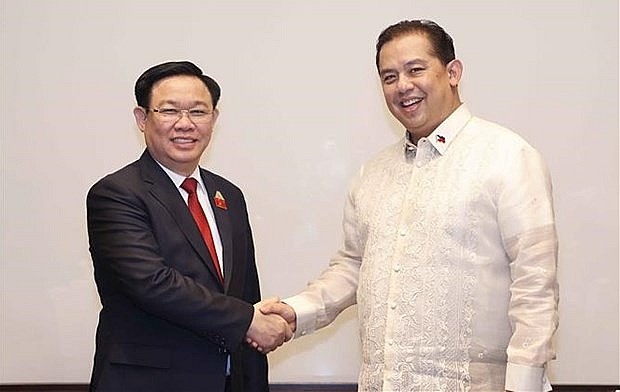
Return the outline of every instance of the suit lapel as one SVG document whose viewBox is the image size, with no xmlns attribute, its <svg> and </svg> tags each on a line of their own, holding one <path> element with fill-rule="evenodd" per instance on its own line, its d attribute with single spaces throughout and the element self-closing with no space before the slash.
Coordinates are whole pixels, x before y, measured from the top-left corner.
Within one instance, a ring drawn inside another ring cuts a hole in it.
<svg viewBox="0 0 620 392">
<path fill-rule="evenodd" d="M 232 239 L 232 226 L 228 210 L 216 205 L 215 198 L 217 192 L 221 192 L 213 176 L 209 174 L 206 170 L 201 169 L 200 172 L 208 194 L 208 199 L 215 216 L 218 231 L 222 244 L 223 252 L 224 284 L 226 292 L 229 287 L 233 270 L 233 264 L 232 259 L 233 252 Z"/>
<path fill-rule="evenodd" d="M 169 212 L 178 225 L 179 229 L 188 240 L 191 245 L 199 255 L 203 263 L 218 282 L 217 274 L 207 247 L 189 210 L 182 197 L 172 181 L 159 165 L 155 162 L 146 150 L 140 159 L 144 181 L 151 185 L 150 192 Z"/>
</svg>

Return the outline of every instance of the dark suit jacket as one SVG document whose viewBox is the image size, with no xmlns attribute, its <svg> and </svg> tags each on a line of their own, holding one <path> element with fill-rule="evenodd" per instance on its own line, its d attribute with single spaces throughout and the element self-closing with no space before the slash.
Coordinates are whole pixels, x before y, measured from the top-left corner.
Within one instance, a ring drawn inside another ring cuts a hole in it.
<svg viewBox="0 0 620 392">
<path fill-rule="evenodd" d="M 146 150 L 139 160 L 102 179 L 91 188 L 87 197 L 87 215 L 90 250 L 94 265 L 95 280 L 102 304 L 96 338 L 96 349 L 91 384 L 92 391 L 136 392 L 224 391 L 228 355 L 231 353 L 233 391 L 268 391 L 266 357 L 245 344 L 244 338 L 253 316 L 253 304 L 261 299 L 255 262 L 253 241 L 244 198 L 240 189 L 221 177 L 201 168 L 201 173 L 214 211 L 223 247 L 225 284 L 219 282 L 206 246 L 184 200 L 168 176 Z M 217 190 L 225 197 L 227 209 L 216 207 L 212 198 Z"/>
</svg>

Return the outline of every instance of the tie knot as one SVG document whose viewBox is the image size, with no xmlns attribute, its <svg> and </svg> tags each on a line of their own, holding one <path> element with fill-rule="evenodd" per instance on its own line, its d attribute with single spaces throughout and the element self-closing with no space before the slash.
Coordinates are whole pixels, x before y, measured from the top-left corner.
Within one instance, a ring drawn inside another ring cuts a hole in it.
<svg viewBox="0 0 620 392">
<path fill-rule="evenodd" d="M 181 188 L 191 194 L 196 193 L 197 184 L 197 180 L 191 177 L 189 177 L 185 179 L 181 185 Z"/>
</svg>

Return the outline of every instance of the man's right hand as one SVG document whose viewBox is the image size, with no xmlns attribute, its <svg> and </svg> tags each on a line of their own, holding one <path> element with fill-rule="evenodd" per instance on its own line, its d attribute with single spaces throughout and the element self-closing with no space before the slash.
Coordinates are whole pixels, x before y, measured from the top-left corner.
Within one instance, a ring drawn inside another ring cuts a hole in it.
<svg viewBox="0 0 620 392">
<path fill-rule="evenodd" d="M 252 321 L 246 335 L 246 341 L 259 351 L 265 354 L 274 350 L 293 337 L 293 332 L 287 320 L 275 313 L 270 313 L 266 314 L 259 309 L 266 303 L 276 303 L 277 299 L 255 304 L 255 309 Z"/>
<path fill-rule="evenodd" d="M 296 314 L 293 308 L 289 305 L 283 302 L 270 300 L 270 301 L 261 302 L 259 308 L 262 313 L 267 315 L 270 314 L 276 314 L 283 318 L 288 323 L 289 327 L 293 333 L 296 331 Z"/>
</svg>

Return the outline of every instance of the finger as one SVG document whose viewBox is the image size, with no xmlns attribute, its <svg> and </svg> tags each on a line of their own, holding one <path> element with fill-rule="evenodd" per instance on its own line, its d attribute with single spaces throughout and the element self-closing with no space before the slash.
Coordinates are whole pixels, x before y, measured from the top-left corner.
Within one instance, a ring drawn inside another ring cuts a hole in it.
<svg viewBox="0 0 620 392">
<path fill-rule="evenodd" d="M 260 304 L 259 309 L 262 313 L 266 315 L 274 313 L 278 313 L 279 305 L 278 307 L 279 302 L 266 302 Z"/>
<path fill-rule="evenodd" d="M 292 338 L 294 335 L 291 328 L 289 327 L 286 332 L 285 338 L 285 342 L 287 342 L 292 339 Z"/>
<path fill-rule="evenodd" d="M 270 297 L 266 299 L 260 302 L 267 303 L 275 303 L 280 302 L 280 298 L 277 296 L 272 296 L 274 297 Z"/>
<path fill-rule="evenodd" d="M 272 297 L 270 297 L 266 299 L 264 299 L 256 304 L 255 307 L 256 305 L 259 309 L 266 305 L 271 304 L 278 303 L 280 302 L 280 298 L 276 296 Z"/>
</svg>

